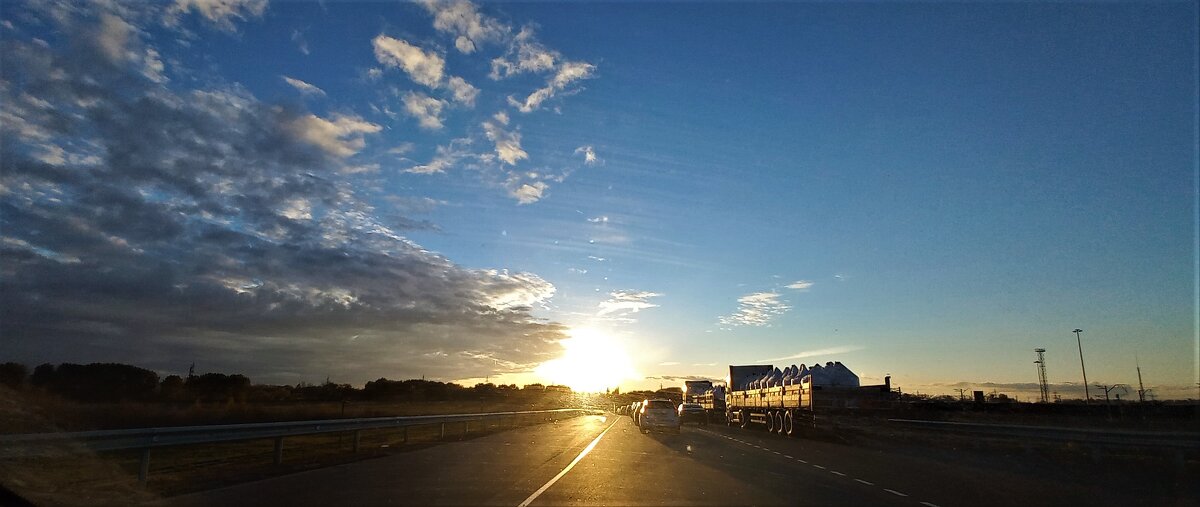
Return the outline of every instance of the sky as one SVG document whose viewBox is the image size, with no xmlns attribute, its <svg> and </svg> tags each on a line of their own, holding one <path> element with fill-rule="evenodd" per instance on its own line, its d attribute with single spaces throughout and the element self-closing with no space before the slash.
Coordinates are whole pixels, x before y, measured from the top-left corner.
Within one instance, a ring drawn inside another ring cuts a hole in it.
<svg viewBox="0 0 1200 507">
<path fill-rule="evenodd" d="M 1190 2 L 953 4 L 931 3 L 268 2 L 264 0 L 177 0 L 173 2 L 3 2 L 0 13 L 0 358 L 28 363 L 113 361 L 180 375 L 188 369 L 245 373 L 263 384 L 423 377 L 460 382 L 565 383 L 586 389 L 677 386 L 686 378 L 723 378 L 729 364 L 845 363 L 867 383 L 891 382 L 909 392 L 954 393 L 957 388 L 996 390 L 1029 399 L 1036 390 L 1035 348 L 1044 348 L 1051 389 L 1066 398 L 1083 396 L 1079 345 L 1091 384 L 1137 384 L 1137 367 L 1157 398 L 1197 398 L 1200 373 L 1197 301 L 1197 11 Z"/>
</svg>

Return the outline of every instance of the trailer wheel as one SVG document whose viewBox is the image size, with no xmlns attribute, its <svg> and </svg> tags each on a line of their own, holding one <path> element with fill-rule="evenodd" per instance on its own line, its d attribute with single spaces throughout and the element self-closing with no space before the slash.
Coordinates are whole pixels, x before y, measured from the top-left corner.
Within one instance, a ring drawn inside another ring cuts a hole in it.
<svg viewBox="0 0 1200 507">
<path fill-rule="evenodd" d="M 784 433 L 788 436 L 795 436 L 795 427 L 794 422 L 793 415 L 791 411 L 787 411 L 784 415 L 784 423 L 783 421 Z"/>
<path fill-rule="evenodd" d="M 772 411 L 768 411 L 766 415 L 767 421 L 767 429 L 768 433 L 775 433 L 778 429 L 776 422 L 776 412 Z"/>
<path fill-rule="evenodd" d="M 749 414 L 747 410 L 742 410 L 739 415 L 739 419 L 740 427 L 744 429 L 749 428 L 750 421 Z"/>
<path fill-rule="evenodd" d="M 734 424 L 734 415 L 732 411 L 728 411 L 725 413 L 725 417 L 727 426 L 733 426 Z"/>
<path fill-rule="evenodd" d="M 783 411 L 778 411 L 773 413 L 773 418 L 772 420 L 774 428 L 773 431 L 775 433 L 784 434 L 783 421 Z"/>
</svg>

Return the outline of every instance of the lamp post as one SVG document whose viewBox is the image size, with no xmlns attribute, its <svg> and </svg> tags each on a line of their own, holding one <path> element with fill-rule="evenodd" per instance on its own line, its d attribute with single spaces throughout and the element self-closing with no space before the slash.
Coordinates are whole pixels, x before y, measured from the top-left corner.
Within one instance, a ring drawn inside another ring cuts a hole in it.
<svg viewBox="0 0 1200 507">
<path fill-rule="evenodd" d="M 1086 375 L 1086 370 L 1084 363 L 1080 335 L 1083 330 L 1077 328 L 1072 331 L 1077 337 L 1077 344 L 1079 351 L 1081 362 L 1081 369 L 1083 374 L 1083 378 L 1085 390 L 1085 403 L 1090 404 L 1090 392 L 1088 387 L 1088 383 Z"/>
</svg>

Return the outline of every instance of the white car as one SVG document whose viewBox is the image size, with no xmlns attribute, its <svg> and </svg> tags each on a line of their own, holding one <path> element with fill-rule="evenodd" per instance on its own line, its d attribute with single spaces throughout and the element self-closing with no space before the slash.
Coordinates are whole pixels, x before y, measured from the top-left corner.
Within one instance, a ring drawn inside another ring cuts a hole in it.
<svg viewBox="0 0 1200 507">
<path fill-rule="evenodd" d="M 672 401 L 664 399 L 646 400 L 641 406 L 637 420 L 642 434 L 654 430 L 670 431 L 677 434 L 680 432 L 680 421 Z"/>
</svg>

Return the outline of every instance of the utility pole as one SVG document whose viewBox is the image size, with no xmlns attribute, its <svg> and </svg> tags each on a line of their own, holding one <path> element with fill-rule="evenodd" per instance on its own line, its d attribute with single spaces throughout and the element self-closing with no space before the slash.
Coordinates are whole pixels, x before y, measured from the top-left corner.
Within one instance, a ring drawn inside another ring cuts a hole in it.
<svg viewBox="0 0 1200 507">
<path fill-rule="evenodd" d="M 1086 374 L 1086 368 L 1085 368 L 1082 350 L 1080 334 L 1082 333 L 1082 329 L 1077 328 L 1072 331 L 1077 337 L 1077 344 L 1079 351 L 1081 362 L 1081 368 L 1083 375 L 1083 379 L 1085 390 L 1085 403 L 1090 404 L 1091 399 Z"/>
<path fill-rule="evenodd" d="M 1140 369 L 1140 362 L 1135 354 L 1135 363 L 1137 370 L 1139 385 L 1138 393 L 1139 399 L 1139 403 L 1144 403 L 1146 390 L 1145 390 Z"/>
<path fill-rule="evenodd" d="M 1045 366 L 1044 356 L 1045 348 L 1036 348 L 1037 359 L 1035 363 L 1037 367 L 1039 381 L 1040 397 L 1040 403 L 1049 403 L 1049 393 L 1047 377 Z"/>
<path fill-rule="evenodd" d="M 960 402 L 966 401 L 965 400 L 965 393 L 966 389 L 962 388 L 958 388 L 956 389 L 960 395 Z"/>
</svg>

